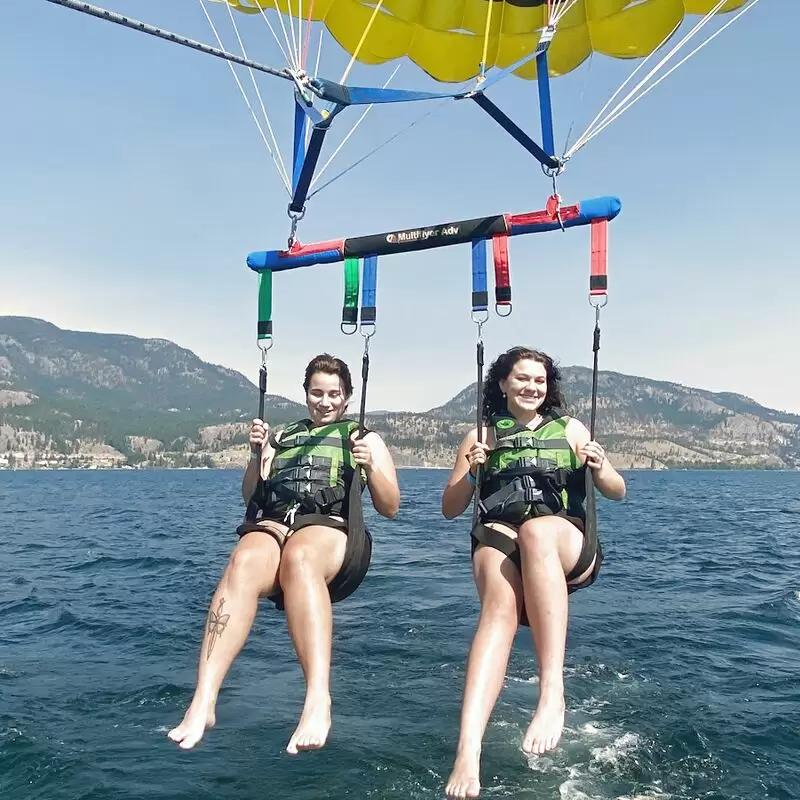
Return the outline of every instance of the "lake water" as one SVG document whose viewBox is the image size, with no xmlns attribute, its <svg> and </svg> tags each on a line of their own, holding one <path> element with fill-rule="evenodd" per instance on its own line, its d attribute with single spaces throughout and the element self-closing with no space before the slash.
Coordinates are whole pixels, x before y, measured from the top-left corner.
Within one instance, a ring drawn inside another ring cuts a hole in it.
<svg viewBox="0 0 800 800">
<path fill-rule="evenodd" d="M 403 509 L 395 522 L 367 515 L 376 543 L 372 569 L 358 593 L 335 608 L 334 727 L 327 749 L 293 758 L 283 753 L 302 706 L 303 683 L 281 614 L 264 602 L 247 645 L 229 674 L 218 703 L 217 726 L 194 751 L 182 752 L 165 737 L 180 719 L 193 691 L 200 637 L 210 597 L 236 539 L 233 530 L 242 516 L 238 472 L 215 471 L 0 472 L 0 797 L 4 800 L 177 800 L 366 798 L 407 800 L 442 797 L 455 748 L 466 655 L 479 608 L 470 573 L 468 515 L 449 523 L 438 512 L 445 471 L 402 471 Z M 518 748 L 538 694 L 530 632 L 519 632 L 504 691 L 486 734 L 483 773 L 484 797 L 591 799 L 798 800 L 800 784 L 800 472 L 627 472 L 628 499 L 622 503 L 600 502 L 600 531 L 608 557 L 596 585 L 572 597 L 566 673 L 568 727 L 556 752 L 529 761 Z"/>
</svg>

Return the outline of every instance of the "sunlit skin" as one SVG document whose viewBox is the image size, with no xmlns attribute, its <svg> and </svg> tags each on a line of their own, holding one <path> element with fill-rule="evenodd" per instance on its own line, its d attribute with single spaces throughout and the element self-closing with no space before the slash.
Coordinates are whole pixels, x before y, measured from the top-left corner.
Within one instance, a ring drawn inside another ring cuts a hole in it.
<svg viewBox="0 0 800 800">
<path fill-rule="evenodd" d="M 489 525 L 519 541 L 524 575 L 498 550 L 479 545 L 473 560 L 474 577 L 481 601 L 481 614 L 470 651 L 456 760 L 445 790 L 449 798 L 478 798 L 480 793 L 480 761 L 483 735 L 502 686 L 522 609 L 526 609 L 538 657 L 540 697 L 533 718 L 522 740 L 522 751 L 529 756 L 539 755 L 555 748 L 562 734 L 565 712 L 563 670 L 568 610 L 566 575 L 573 569 L 581 553 L 583 538 L 582 532 L 564 517 L 533 518 L 520 526 L 518 535 L 509 527 L 494 522 Z M 544 420 L 540 411 L 548 390 L 546 366 L 533 358 L 520 359 L 499 386 L 506 397 L 508 412 L 521 424 L 534 429 Z M 446 518 L 455 518 L 467 509 L 475 489 L 466 477 L 469 471 L 474 477 L 495 444 L 493 429 L 483 428 L 483 442 L 479 442 L 475 429 L 463 439 L 443 497 L 442 510 Z M 625 494 L 625 482 L 609 462 L 601 445 L 591 439 L 588 429 L 579 421 L 571 418 L 566 428 L 566 437 L 580 461 L 592 468 L 596 488 L 609 499 L 622 499 Z M 595 563 L 572 582 L 579 583 L 590 577 Z"/>
<path fill-rule="evenodd" d="M 258 523 L 286 540 L 282 548 L 270 533 L 255 531 L 242 536 L 230 559 L 211 604 L 209 620 L 204 634 L 196 691 L 182 722 L 167 735 L 184 750 L 197 745 L 206 730 L 214 726 L 217 695 L 229 668 L 244 645 L 255 618 L 259 599 L 283 591 L 288 628 L 306 680 L 306 696 L 300 720 L 285 749 L 292 755 L 325 746 L 331 725 L 330 671 L 333 625 L 331 601 L 327 586 L 342 568 L 347 534 L 339 530 L 321 526 L 308 526 L 286 537 L 288 526 L 275 521 Z M 375 511 L 391 519 L 399 511 L 400 495 L 394 463 L 382 439 L 374 432 L 352 442 L 353 459 L 363 468 Z M 315 427 L 334 423 L 344 418 L 349 400 L 340 376 L 318 371 L 310 377 L 306 398 L 309 418 Z M 242 497 L 248 503 L 260 480 L 269 476 L 274 450 L 269 444 L 269 425 L 257 418 L 252 423 L 249 444 L 253 455 L 261 449 L 261 459 L 252 458 L 243 477 Z"/>
</svg>

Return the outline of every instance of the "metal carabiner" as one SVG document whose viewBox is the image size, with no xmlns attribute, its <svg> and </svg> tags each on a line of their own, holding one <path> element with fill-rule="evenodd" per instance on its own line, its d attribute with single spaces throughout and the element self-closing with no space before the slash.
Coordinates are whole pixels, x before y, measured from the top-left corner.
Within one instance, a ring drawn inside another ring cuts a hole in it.
<svg viewBox="0 0 800 800">
<path fill-rule="evenodd" d="M 291 227 L 288 239 L 288 249 L 291 250 L 297 241 L 297 238 L 296 234 L 299 222 L 304 218 L 306 211 L 305 207 L 299 212 L 293 212 L 290 207 L 286 210 L 291 221 Z"/>
</svg>

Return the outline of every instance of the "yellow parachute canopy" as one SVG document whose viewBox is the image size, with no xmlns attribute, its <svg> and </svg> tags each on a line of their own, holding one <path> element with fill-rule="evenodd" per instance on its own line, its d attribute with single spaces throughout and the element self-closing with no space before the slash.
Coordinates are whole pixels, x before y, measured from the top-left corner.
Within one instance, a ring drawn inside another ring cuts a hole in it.
<svg viewBox="0 0 800 800">
<path fill-rule="evenodd" d="M 506 68 L 535 51 L 548 18 L 548 0 L 494 0 L 490 15 L 488 0 L 370 0 L 218 0 L 246 13 L 274 10 L 323 22 L 336 41 L 363 64 L 379 64 L 406 56 L 436 80 L 444 82 L 462 82 L 478 76 L 487 42 L 487 23 L 489 28 L 486 68 Z M 576 68 L 594 52 L 617 58 L 638 58 L 648 55 L 675 31 L 687 14 L 708 14 L 717 4 L 717 0 L 577 0 L 561 19 L 548 54 L 550 73 L 556 77 Z M 522 79 L 536 78 L 535 60 L 530 60 L 515 73 Z M 727 0 L 718 13 L 730 12 L 745 5 L 749 0 Z"/>
</svg>

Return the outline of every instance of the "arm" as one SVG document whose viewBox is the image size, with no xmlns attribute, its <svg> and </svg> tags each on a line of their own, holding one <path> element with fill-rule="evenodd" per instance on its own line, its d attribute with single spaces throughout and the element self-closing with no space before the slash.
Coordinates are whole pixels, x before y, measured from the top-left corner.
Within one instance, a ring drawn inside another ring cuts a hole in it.
<svg viewBox="0 0 800 800">
<path fill-rule="evenodd" d="M 477 464 L 485 463 L 487 446 L 477 442 L 477 432 L 474 428 L 464 437 L 457 453 L 454 466 L 442 497 L 442 513 L 446 519 L 453 519 L 463 513 L 469 505 L 474 493 L 474 485 L 469 480 L 470 472 L 474 478 L 477 473 Z M 488 437 L 484 428 L 484 441 Z"/>
<path fill-rule="evenodd" d="M 603 449 L 597 442 L 593 442 L 589 431 L 582 423 L 575 419 L 571 419 L 567 426 L 566 435 L 575 452 L 582 464 L 586 464 L 592 469 L 595 486 L 606 497 L 613 500 L 622 500 L 626 493 L 626 486 L 623 478 L 615 469 L 607 458 Z"/>
<path fill-rule="evenodd" d="M 249 503 L 256 489 L 260 477 L 265 479 L 269 474 L 272 459 L 274 455 L 274 451 L 268 442 L 269 427 L 257 418 L 253 422 L 250 435 L 250 446 L 251 456 L 245 471 L 242 482 L 242 496 L 245 504 Z M 262 445 L 260 465 L 260 472 L 257 451 L 259 445 Z"/>
<path fill-rule="evenodd" d="M 376 511 L 383 516 L 390 518 L 396 517 L 400 504 L 400 493 L 395 466 L 391 455 L 381 437 L 376 432 L 369 432 L 364 437 L 353 442 L 353 452 L 356 462 L 360 464 L 364 470 L 371 498 Z"/>
</svg>

